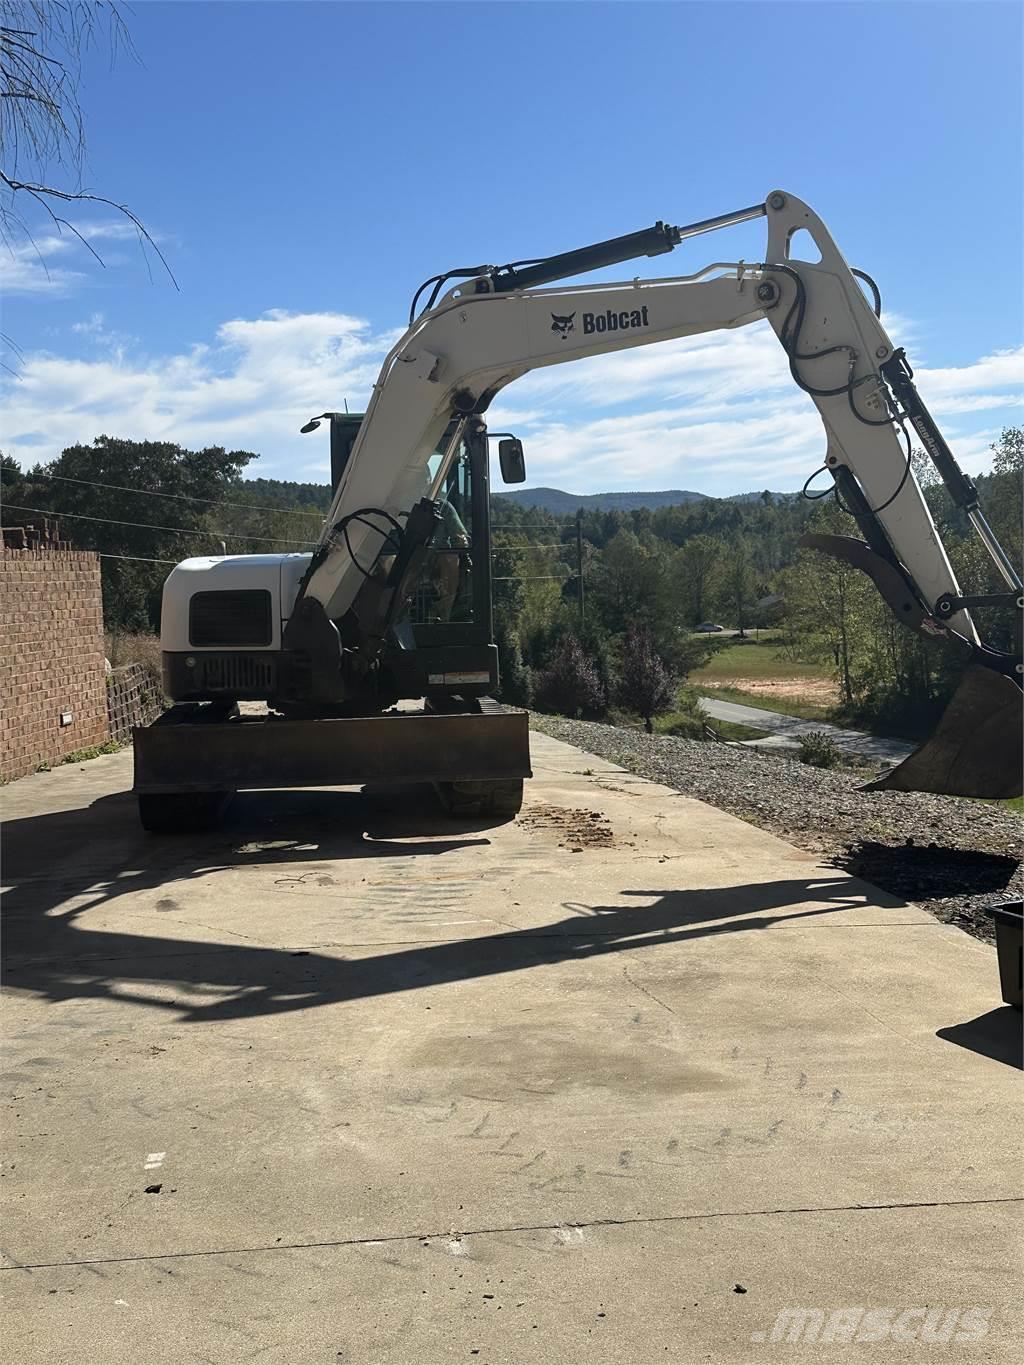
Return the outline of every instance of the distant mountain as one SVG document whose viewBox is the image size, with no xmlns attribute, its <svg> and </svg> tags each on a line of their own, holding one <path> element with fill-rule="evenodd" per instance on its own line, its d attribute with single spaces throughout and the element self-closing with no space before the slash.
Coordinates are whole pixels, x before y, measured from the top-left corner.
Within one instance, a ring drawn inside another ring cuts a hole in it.
<svg viewBox="0 0 1024 1365">
<path fill-rule="evenodd" d="M 574 494 L 551 487 L 522 490 L 493 489 L 496 496 L 526 507 L 542 509 L 555 516 L 573 516 L 577 509 L 630 511 L 641 508 L 654 509 L 716 499 L 695 491 L 681 490 L 618 492 Z M 283 509 L 312 508 L 325 511 L 330 503 L 330 487 L 326 485 L 259 478 L 242 481 L 238 488 L 253 502 Z M 761 491 L 730 495 L 721 501 L 753 503 L 761 499 Z M 772 493 L 773 501 L 790 501 L 796 494 Z"/>
<path fill-rule="evenodd" d="M 511 491 L 503 488 L 497 495 L 526 507 L 535 507 L 559 516 L 572 515 L 579 509 L 604 511 L 608 510 L 629 511 L 641 508 L 654 509 L 716 499 L 698 492 L 683 490 L 612 492 L 589 494 L 574 494 L 551 488 L 542 487 L 533 489 Z M 749 502 L 759 501 L 762 495 L 759 491 L 730 496 L 722 501 Z M 795 494 L 772 493 L 773 501 L 788 500 Z"/>
</svg>

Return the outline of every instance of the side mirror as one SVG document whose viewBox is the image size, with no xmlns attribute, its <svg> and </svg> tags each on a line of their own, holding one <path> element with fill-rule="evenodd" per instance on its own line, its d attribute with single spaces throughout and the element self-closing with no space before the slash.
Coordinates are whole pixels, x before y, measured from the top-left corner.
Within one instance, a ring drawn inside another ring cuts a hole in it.
<svg viewBox="0 0 1024 1365">
<path fill-rule="evenodd" d="M 499 461 L 502 480 L 506 484 L 517 484 L 525 482 L 526 478 L 525 458 L 522 443 L 517 437 L 507 437 L 499 440 Z"/>
</svg>

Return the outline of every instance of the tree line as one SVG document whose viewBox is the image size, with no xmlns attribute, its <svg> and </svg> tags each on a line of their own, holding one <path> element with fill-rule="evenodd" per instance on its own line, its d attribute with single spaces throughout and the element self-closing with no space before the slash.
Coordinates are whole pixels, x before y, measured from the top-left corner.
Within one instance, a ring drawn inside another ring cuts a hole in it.
<svg viewBox="0 0 1024 1365">
<path fill-rule="evenodd" d="M 694 634 L 694 626 L 713 619 L 741 631 L 774 624 L 795 661 L 821 662 L 836 676 L 843 715 L 852 721 L 925 729 L 956 686 L 956 674 L 941 653 L 898 625 L 864 575 L 826 556 L 799 548 L 800 536 L 810 529 L 858 536 L 854 523 L 831 496 L 817 502 L 765 493 L 753 501 L 707 500 L 654 509 L 583 511 L 579 520 L 493 497 L 493 597 L 505 701 L 596 718 L 617 706 L 647 720 L 677 704 L 680 683 L 710 655 L 713 638 Z M 327 485 L 244 477 L 254 453 L 214 447 L 191 451 L 175 444 L 101 437 L 24 471 L 9 456 L 0 456 L 4 524 L 30 525 L 57 518 L 64 539 L 101 554 L 105 626 L 115 634 L 158 632 L 162 583 L 173 563 L 191 555 L 305 551 L 316 537 L 331 496 Z M 1021 478 L 1024 461 L 1024 428 L 1008 428 L 993 447 L 992 472 L 977 480 L 986 512 L 1011 559 L 1021 560 Z M 981 544 L 922 457 L 914 461 L 940 534 L 963 584 L 980 593 L 1002 586 Z M 982 612 L 982 625 L 993 643 L 1009 647 L 1008 619 Z M 577 565 L 577 532 L 583 544 L 582 584 Z"/>
<path fill-rule="evenodd" d="M 62 537 L 79 548 L 100 552 L 104 618 L 107 630 L 115 634 L 158 632 L 162 584 L 174 563 L 191 556 L 308 550 L 317 536 L 330 495 L 326 486 L 303 484 L 283 486 L 275 481 L 243 479 L 243 471 L 256 454 L 213 447 L 192 451 L 170 442 L 135 441 L 99 436 L 89 445 L 68 446 L 58 457 L 23 472 L 12 457 L 0 454 L 4 525 L 41 526 L 46 517 L 58 520 Z"/>
<path fill-rule="evenodd" d="M 495 594 L 496 628 L 507 700 L 596 719 L 618 706 L 646 719 L 680 705 L 679 684 L 709 656 L 715 637 L 694 636 L 692 628 L 712 618 L 743 632 L 755 625 L 772 625 L 794 663 L 819 663 L 836 678 L 840 700 L 835 719 L 911 735 L 928 733 L 956 688 L 961 670 L 945 652 L 899 624 L 863 573 L 826 555 L 799 547 L 805 531 L 860 537 L 859 528 L 832 495 L 816 500 L 765 493 L 755 503 L 709 500 L 653 510 L 584 512 L 581 523 L 586 547 L 584 612 L 580 614 L 572 551 L 576 519 L 549 517 L 550 529 L 565 542 L 563 585 L 527 581 Z M 994 564 L 922 452 L 915 452 L 913 465 L 963 591 L 982 594 L 1005 590 Z M 1008 556 L 1020 566 L 1024 428 L 1006 428 L 992 447 L 992 472 L 977 479 L 982 505 Z M 1014 648 L 1012 614 L 985 608 L 974 613 L 983 637 L 998 648 Z M 502 503 L 500 522 L 543 521 L 543 514 Z M 695 713 L 685 733 L 700 733 Z M 548 535 L 545 528 L 522 535 Z"/>
</svg>

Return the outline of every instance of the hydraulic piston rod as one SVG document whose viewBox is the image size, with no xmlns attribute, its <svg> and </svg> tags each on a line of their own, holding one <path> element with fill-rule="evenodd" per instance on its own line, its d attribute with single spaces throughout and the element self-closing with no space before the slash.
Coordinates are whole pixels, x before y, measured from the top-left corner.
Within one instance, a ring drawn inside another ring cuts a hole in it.
<svg viewBox="0 0 1024 1365">
<path fill-rule="evenodd" d="M 673 226 L 659 221 L 653 227 L 557 255 L 523 267 L 502 267 L 491 276 L 494 292 L 509 292 L 549 283 L 642 257 L 649 257 L 667 253 L 688 238 L 766 215 L 766 206 L 762 203 L 723 215 L 682 226 Z"/>
</svg>

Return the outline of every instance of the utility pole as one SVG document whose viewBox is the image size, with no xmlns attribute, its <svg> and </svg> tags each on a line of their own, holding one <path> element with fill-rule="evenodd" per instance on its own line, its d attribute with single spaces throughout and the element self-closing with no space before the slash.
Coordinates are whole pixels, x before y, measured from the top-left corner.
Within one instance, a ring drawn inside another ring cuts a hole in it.
<svg viewBox="0 0 1024 1365">
<path fill-rule="evenodd" d="M 583 572 L 583 540 L 582 529 L 583 507 L 577 509 L 576 525 L 577 576 L 579 625 L 582 632 L 585 622 L 585 596 Z"/>
</svg>

